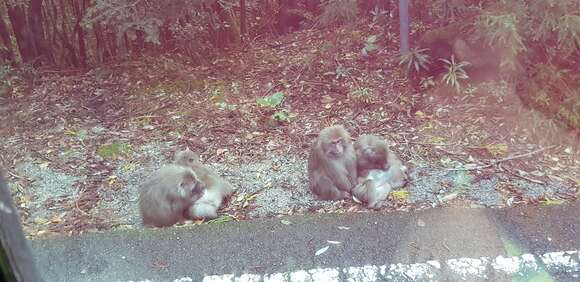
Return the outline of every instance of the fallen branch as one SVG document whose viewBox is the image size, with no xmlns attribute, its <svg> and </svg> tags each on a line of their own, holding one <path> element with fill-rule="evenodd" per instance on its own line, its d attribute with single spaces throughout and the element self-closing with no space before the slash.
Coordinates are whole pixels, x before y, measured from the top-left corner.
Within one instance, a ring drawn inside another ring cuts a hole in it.
<svg viewBox="0 0 580 282">
<path fill-rule="evenodd" d="M 537 150 L 522 154 L 518 155 L 510 156 L 500 159 L 496 160 L 491 160 L 493 161 L 489 164 L 480 166 L 470 167 L 458 168 L 448 169 L 448 171 L 466 171 L 477 170 L 491 167 L 500 163 L 512 160 L 524 158 L 544 151 L 555 147 L 555 145 L 552 145 L 552 146 L 541 148 Z"/>
</svg>

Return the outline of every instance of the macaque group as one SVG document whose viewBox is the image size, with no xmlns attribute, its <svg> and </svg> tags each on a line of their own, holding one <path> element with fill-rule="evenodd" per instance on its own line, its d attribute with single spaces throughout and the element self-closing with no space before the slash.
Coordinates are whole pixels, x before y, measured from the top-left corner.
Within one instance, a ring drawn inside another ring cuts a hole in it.
<svg viewBox="0 0 580 282">
<path fill-rule="evenodd" d="M 217 217 L 217 212 L 226 197 L 233 193 L 233 187 L 226 181 L 200 162 L 198 155 L 188 149 L 176 153 L 173 164 L 164 166 L 147 179 L 141 186 L 139 190 L 139 209 L 145 226 L 164 227 L 170 226 L 187 219 L 211 219 Z"/>
<path fill-rule="evenodd" d="M 376 135 L 361 135 L 354 143 L 348 131 L 341 124 L 322 129 L 312 145 L 308 161 L 309 190 L 322 200 L 339 200 L 351 197 L 363 202 L 370 208 L 378 208 L 387 198 L 392 189 L 404 186 L 407 179 L 406 168 L 397 156 L 389 148 L 387 141 Z M 223 204 L 225 199 L 233 193 L 234 189 L 231 184 L 202 163 L 198 154 L 186 149 L 176 153 L 172 164 L 164 166 L 147 179 L 140 187 L 139 207 L 145 226 L 166 227 L 187 219 L 210 219 L 218 217 L 218 211 Z"/>
<path fill-rule="evenodd" d="M 374 135 L 362 135 L 353 144 L 350 135 L 343 126 L 337 125 L 324 128 L 313 143 L 308 163 L 309 189 L 322 200 L 334 200 L 345 199 L 351 194 L 357 199 L 366 203 L 369 208 L 378 208 L 380 202 L 385 200 L 392 189 L 403 187 L 407 179 L 406 168 L 397 156 L 389 148 L 388 143 L 384 139 Z"/>
</svg>

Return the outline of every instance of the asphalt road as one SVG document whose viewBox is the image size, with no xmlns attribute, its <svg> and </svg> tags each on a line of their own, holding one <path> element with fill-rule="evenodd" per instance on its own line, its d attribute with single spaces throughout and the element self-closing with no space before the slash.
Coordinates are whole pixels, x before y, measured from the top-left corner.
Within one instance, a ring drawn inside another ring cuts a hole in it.
<svg viewBox="0 0 580 282">
<path fill-rule="evenodd" d="M 526 280 L 539 277 L 546 281 L 580 281 L 580 236 L 576 233 L 580 228 L 580 203 L 574 203 L 560 206 L 494 209 L 437 208 L 418 212 L 339 214 L 286 217 L 273 219 L 150 230 L 127 230 L 48 240 L 37 240 L 30 242 L 40 270 L 47 281 L 348 281 L 486 281 L 511 281 L 516 278 Z"/>
</svg>

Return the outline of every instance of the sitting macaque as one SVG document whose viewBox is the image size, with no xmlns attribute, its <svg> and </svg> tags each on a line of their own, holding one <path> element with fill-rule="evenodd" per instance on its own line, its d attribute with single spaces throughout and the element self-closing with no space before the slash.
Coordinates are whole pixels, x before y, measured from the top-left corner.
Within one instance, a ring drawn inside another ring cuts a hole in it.
<svg viewBox="0 0 580 282">
<path fill-rule="evenodd" d="M 350 135 L 341 124 L 324 128 L 319 134 L 318 138 L 314 142 L 311 149 L 308 164 L 309 189 L 322 200 L 337 200 L 347 198 L 357 181 L 356 157 Z"/>
<path fill-rule="evenodd" d="M 372 169 L 368 171 L 368 176 L 359 178 L 359 183 L 353 190 L 353 196 L 357 199 L 367 204 L 367 208 L 380 208 L 380 202 L 386 200 L 392 188 L 388 182 L 389 180 L 389 176 L 387 172 L 383 170 Z"/>
<path fill-rule="evenodd" d="M 195 201 L 201 197 L 204 189 L 204 184 L 200 182 L 197 175 L 192 169 L 178 165 L 171 164 L 163 167 L 157 171 L 142 184 L 139 190 L 139 209 L 145 226 L 167 227 L 184 220 L 184 213 Z"/>
<path fill-rule="evenodd" d="M 186 216 L 190 218 L 201 219 L 201 218 L 210 219 L 216 218 L 218 209 L 220 208 L 225 198 L 233 193 L 234 189 L 232 185 L 209 168 L 203 165 L 200 161 L 199 155 L 188 149 L 176 153 L 174 163 L 187 167 L 192 168 L 197 174 L 206 187 L 202 196 L 189 207 L 186 212 Z"/>
<path fill-rule="evenodd" d="M 356 153 L 357 163 L 357 170 L 360 177 L 366 177 L 371 169 L 385 170 L 387 174 L 386 176 L 391 187 L 396 189 L 404 186 L 407 179 L 406 173 L 407 169 L 396 155 L 389 149 L 388 144 L 383 138 L 373 135 L 363 135 L 358 138 L 354 144 L 354 148 Z"/>
</svg>

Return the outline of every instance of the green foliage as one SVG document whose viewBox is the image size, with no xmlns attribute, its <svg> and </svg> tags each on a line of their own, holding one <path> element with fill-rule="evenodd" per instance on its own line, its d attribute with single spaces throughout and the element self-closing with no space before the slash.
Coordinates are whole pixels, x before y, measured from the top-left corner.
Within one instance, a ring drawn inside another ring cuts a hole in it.
<svg viewBox="0 0 580 282">
<path fill-rule="evenodd" d="M 421 78 L 420 83 L 420 85 L 421 89 L 425 90 L 430 88 L 431 87 L 435 86 L 435 82 L 433 76 L 427 76 L 429 77 L 425 77 Z"/>
<path fill-rule="evenodd" d="M 415 75 L 421 71 L 427 71 L 430 63 L 430 55 L 426 53 L 429 49 L 425 48 L 421 49 L 416 47 L 400 55 L 399 60 L 399 66 L 405 65 L 406 73 L 407 77 L 411 74 L 411 70 Z"/>
<path fill-rule="evenodd" d="M 565 99 L 560 106 L 556 115 L 559 119 L 563 120 L 566 124 L 572 128 L 576 129 L 580 129 L 580 89 L 574 89 L 570 96 Z"/>
<path fill-rule="evenodd" d="M 376 45 L 377 37 L 376 35 L 372 35 L 368 37 L 365 43 L 365 46 L 362 51 L 368 53 L 378 49 L 378 46 Z"/>
<path fill-rule="evenodd" d="M 362 87 L 358 87 L 353 90 L 349 93 L 349 97 L 354 100 L 358 102 L 366 103 L 370 103 L 372 99 L 374 96 L 373 92 L 368 88 Z"/>
<path fill-rule="evenodd" d="M 509 48 L 512 54 L 518 54 L 518 53 L 526 50 L 522 37 L 518 30 L 519 19 L 516 14 L 502 14 L 500 15 L 484 14 L 477 17 L 474 25 L 475 27 L 474 37 L 477 39 L 482 39 L 490 46 Z"/>
<path fill-rule="evenodd" d="M 277 111 L 272 115 L 273 119 L 279 122 L 289 122 L 290 120 L 289 114 L 287 110 L 280 110 L 282 111 Z"/>
<path fill-rule="evenodd" d="M 373 10 L 370 11 L 370 15 L 371 13 L 373 23 L 377 23 L 383 21 L 388 18 L 390 14 L 389 11 L 383 9 L 378 7 L 379 6 L 375 6 Z"/>
<path fill-rule="evenodd" d="M 458 171 L 455 177 L 453 191 L 460 194 L 460 193 L 464 193 L 470 190 L 471 188 L 472 178 L 467 171 Z"/>
<path fill-rule="evenodd" d="M 105 26 L 110 26 L 115 27 L 115 32 L 118 37 L 127 35 L 130 40 L 136 39 L 139 31 L 144 33 L 146 42 L 159 44 L 159 34 L 160 28 L 163 24 L 163 17 L 161 13 L 151 9 L 153 6 L 141 5 L 140 0 L 95 0 L 87 10 L 82 22 L 84 28 L 92 28 L 94 23 L 99 23 Z M 161 9 L 161 7 L 156 8 Z"/>
<path fill-rule="evenodd" d="M 211 220 L 207 221 L 207 224 L 217 224 L 230 222 L 235 220 L 235 218 L 229 215 L 223 215 L 219 217 Z"/>
<path fill-rule="evenodd" d="M 324 26 L 329 26 L 335 24 L 341 24 L 350 22 L 355 21 L 358 13 L 358 6 L 356 0 L 321 0 L 322 13 L 320 16 L 320 23 Z"/>
<path fill-rule="evenodd" d="M 467 62 L 462 62 L 456 63 L 453 54 L 450 60 L 444 59 L 440 59 L 446 64 L 447 72 L 442 76 L 442 81 L 454 88 L 458 93 L 460 90 L 460 80 L 468 79 L 468 75 L 464 69 L 464 67 L 470 64 Z"/>
<path fill-rule="evenodd" d="M 351 72 L 352 68 L 347 68 L 340 64 L 337 67 L 335 72 L 330 74 L 335 74 L 335 78 L 338 80 L 342 78 L 348 77 L 350 74 L 350 70 Z"/>
<path fill-rule="evenodd" d="M 563 15 L 559 20 L 558 24 L 556 28 L 558 38 L 557 40 L 558 44 L 558 48 L 566 57 L 572 55 L 575 51 L 577 52 L 580 45 L 580 15 Z"/>
<path fill-rule="evenodd" d="M 131 150 L 131 146 L 127 144 L 118 143 L 114 143 L 112 144 L 104 145 L 99 148 L 97 152 L 97 154 L 101 157 L 105 159 L 114 159 L 122 155 L 124 155 L 128 154 Z"/>
<path fill-rule="evenodd" d="M 282 92 L 277 92 L 273 94 L 272 95 L 256 99 L 256 103 L 259 105 L 263 107 L 276 107 L 281 105 L 284 99 L 284 93 Z"/>
</svg>

